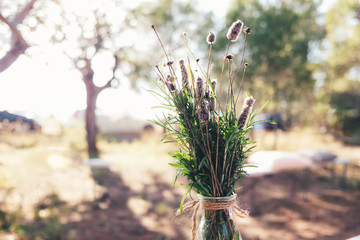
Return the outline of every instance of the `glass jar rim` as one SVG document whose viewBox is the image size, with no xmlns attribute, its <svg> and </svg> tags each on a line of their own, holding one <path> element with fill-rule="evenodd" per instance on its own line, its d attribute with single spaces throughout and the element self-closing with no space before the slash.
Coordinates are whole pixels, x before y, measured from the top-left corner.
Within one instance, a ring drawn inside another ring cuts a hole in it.
<svg viewBox="0 0 360 240">
<path fill-rule="evenodd" d="M 231 201 L 236 199 L 237 195 L 236 193 L 233 194 L 229 196 L 219 197 L 212 197 L 204 196 L 200 194 L 197 194 L 197 195 L 199 199 L 199 200 L 206 201 Z"/>
</svg>

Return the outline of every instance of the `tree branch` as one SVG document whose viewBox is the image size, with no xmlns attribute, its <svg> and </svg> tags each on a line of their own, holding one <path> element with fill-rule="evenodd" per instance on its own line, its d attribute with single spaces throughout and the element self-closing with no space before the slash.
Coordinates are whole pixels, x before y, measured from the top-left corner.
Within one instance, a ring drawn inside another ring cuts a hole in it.
<svg viewBox="0 0 360 240">
<path fill-rule="evenodd" d="M 99 94 L 102 90 L 103 90 L 107 88 L 108 88 L 112 87 L 111 83 L 116 80 L 117 80 L 115 74 L 118 67 L 120 63 L 119 57 L 115 54 L 114 55 L 114 61 L 115 61 L 114 65 L 112 69 L 112 77 L 106 84 L 102 86 L 97 88 Z"/>
<path fill-rule="evenodd" d="M 99 93 L 105 89 L 113 87 L 111 86 L 111 82 L 115 79 L 110 79 L 106 84 L 100 87 L 97 87 L 97 93 Z"/>
<path fill-rule="evenodd" d="M 17 28 L 17 25 L 21 23 L 29 13 L 31 9 L 32 9 L 34 4 L 37 0 L 31 0 L 24 8 L 22 11 L 17 14 L 11 22 L 5 17 L 0 13 L 0 21 L 4 22 L 9 28 L 10 29 L 12 34 L 11 43 L 11 47 L 9 51 L 7 52 L 5 56 L 0 59 L 0 72 L 4 71 L 9 67 L 17 60 L 19 56 L 25 52 L 25 51 L 29 46 L 28 44 L 23 37 L 21 33 Z"/>
<path fill-rule="evenodd" d="M 16 28 L 16 24 L 15 26 L 5 17 L 1 14 L 1 11 L 0 13 L 0 20 L 6 24 L 8 26 L 12 33 L 13 37 L 15 37 L 16 41 L 20 42 L 21 43 L 26 43 L 18 29 Z"/>
<path fill-rule="evenodd" d="M 6 24 L 10 29 L 12 33 L 11 47 L 9 51 L 0 60 L 0 72 L 4 71 L 9 67 L 17 60 L 19 56 L 25 52 L 25 51 L 29 46 L 22 36 L 18 29 L 9 22 L 7 18 L 5 18 L 0 12 L 0 20 Z"/>
<path fill-rule="evenodd" d="M 0 73 L 4 71 L 14 63 L 20 55 L 22 55 L 28 47 L 28 45 L 25 46 L 21 44 L 18 42 L 16 42 L 12 47 L 6 54 L 5 56 L 0 59 Z"/>
<path fill-rule="evenodd" d="M 112 71 L 112 80 L 116 78 L 115 75 L 117 69 L 120 63 L 119 57 L 115 54 L 114 55 L 114 62 L 115 60 L 114 65 Z"/>
<path fill-rule="evenodd" d="M 23 10 L 16 15 L 12 21 L 12 25 L 16 27 L 18 24 L 22 23 L 25 18 L 29 13 L 33 7 L 35 3 L 38 0 L 30 0 L 27 5 L 23 8 Z"/>
</svg>

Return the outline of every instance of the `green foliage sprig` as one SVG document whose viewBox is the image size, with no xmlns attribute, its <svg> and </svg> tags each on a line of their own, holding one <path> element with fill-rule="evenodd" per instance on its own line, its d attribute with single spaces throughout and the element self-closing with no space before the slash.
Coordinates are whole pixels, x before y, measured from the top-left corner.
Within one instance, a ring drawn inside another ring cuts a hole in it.
<svg viewBox="0 0 360 240">
<path fill-rule="evenodd" d="M 230 44 L 238 39 L 242 32 L 246 35 L 242 55 L 242 63 L 239 69 L 243 69 L 241 84 L 243 81 L 247 64 L 243 64 L 247 35 L 251 32 L 249 27 L 243 31 L 243 21 L 237 20 L 230 28 L 227 34 L 228 42 L 221 74 L 219 94 L 216 94 L 217 81 L 210 76 L 211 54 L 212 46 L 215 42 L 215 34 L 211 32 L 206 40 L 210 46 L 207 72 L 202 69 L 190 48 L 186 38 L 183 42 L 188 48 L 193 59 L 187 58 L 187 65 L 184 60 L 179 60 L 180 78 L 174 69 L 174 61 L 166 51 L 154 26 L 152 27 L 165 53 L 166 61 L 163 67 L 156 65 L 154 70 L 160 80 L 154 82 L 161 92 L 150 91 L 163 100 L 161 107 L 169 111 L 168 115 L 163 115 L 152 122 L 164 128 L 167 132 L 162 140 L 166 143 L 173 142 L 178 143 L 179 150 L 169 154 L 177 161 L 169 164 L 176 168 L 175 183 L 179 174 L 186 176 L 188 184 L 182 184 L 189 189 L 182 199 L 181 206 L 190 190 L 195 190 L 198 194 L 211 197 L 229 196 L 234 193 L 236 184 L 246 172 L 243 165 L 247 153 L 256 146 L 247 135 L 256 122 L 253 121 L 255 116 L 262 108 L 256 111 L 251 111 L 256 100 L 251 96 L 247 95 L 239 115 L 236 114 L 238 94 L 235 99 L 234 86 L 236 74 L 232 73 L 231 68 L 233 56 L 228 54 Z M 229 64 L 229 69 L 227 99 L 226 105 L 222 108 L 219 101 L 222 89 L 226 60 Z M 192 68 L 192 62 L 199 69 L 199 73 Z"/>
</svg>

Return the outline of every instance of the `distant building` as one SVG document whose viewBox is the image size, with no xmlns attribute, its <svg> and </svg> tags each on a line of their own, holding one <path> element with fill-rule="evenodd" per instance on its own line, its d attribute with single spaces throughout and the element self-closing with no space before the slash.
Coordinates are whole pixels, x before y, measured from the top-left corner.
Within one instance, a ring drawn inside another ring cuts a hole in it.
<svg viewBox="0 0 360 240">
<path fill-rule="evenodd" d="M 128 117 L 113 116 L 97 115 L 97 125 L 100 135 L 105 138 L 110 140 L 123 141 L 131 141 L 135 139 L 140 139 L 144 134 L 148 134 L 152 132 L 161 132 L 161 129 L 159 129 L 153 124 L 149 122 Z M 69 122 L 70 125 L 78 121 L 85 122 L 85 110 L 80 110 L 75 112 Z"/>
</svg>

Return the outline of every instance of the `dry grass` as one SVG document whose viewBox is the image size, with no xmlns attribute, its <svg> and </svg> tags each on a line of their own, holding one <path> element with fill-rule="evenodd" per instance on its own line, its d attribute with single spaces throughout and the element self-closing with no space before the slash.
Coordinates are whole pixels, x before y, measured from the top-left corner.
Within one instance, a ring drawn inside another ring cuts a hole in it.
<svg viewBox="0 0 360 240">
<path fill-rule="evenodd" d="M 23 148 L 18 148 L 5 141 L 0 142 L 0 209 L 7 214 L 8 227 L 2 227 L 0 231 L 0 239 L 5 239 L 5 235 L 12 234 L 20 239 L 131 239 L 189 239 L 189 216 L 173 219 L 174 213 L 185 190 L 179 186 L 172 188 L 171 183 L 176 171 L 167 164 L 171 160 L 167 153 L 175 148 L 171 145 L 162 145 L 158 143 L 159 137 L 155 136 L 131 143 L 108 143 L 101 140 L 99 145 L 103 159 L 111 163 L 110 171 L 106 172 L 95 172 L 80 163 L 85 157 L 85 153 L 73 147 L 70 143 L 76 140 L 73 135 L 71 140 L 65 138 L 40 141 L 34 146 Z M 275 239 L 293 240 L 298 239 L 344 239 L 360 233 L 359 219 L 360 206 L 358 202 L 360 195 L 360 167 L 359 163 L 360 148 L 344 146 L 330 137 L 306 131 L 278 133 L 278 149 L 287 150 L 297 150 L 301 148 L 314 148 L 331 151 L 342 157 L 352 159 L 353 163 L 348 170 L 348 179 L 345 190 L 341 188 L 343 179 L 333 177 L 333 169 L 328 166 L 305 172 L 285 173 L 262 179 L 253 186 L 251 179 L 245 179 L 245 188 L 240 193 L 242 206 L 246 208 L 255 207 L 258 212 L 247 219 L 241 220 L 240 225 L 243 238 L 247 240 L 264 239 L 268 240 Z M 260 149 L 271 149 L 272 135 L 257 134 Z M 297 196 L 292 198 L 288 196 L 293 176 L 297 176 Z M 110 194 L 111 203 L 97 201 L 105 191 Z M 251 201 L 251 189 L 255 189 L 255 202 Z"/>
</svg>

